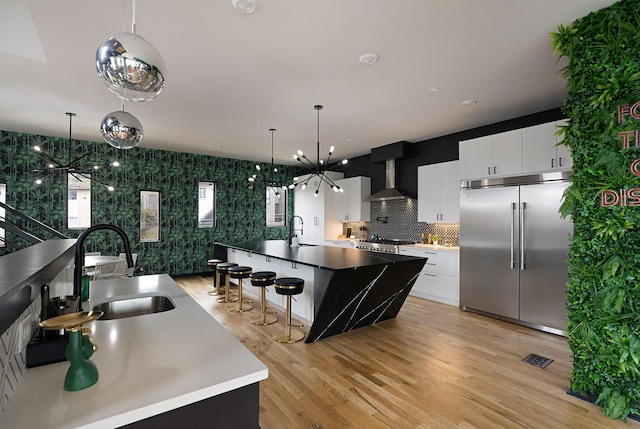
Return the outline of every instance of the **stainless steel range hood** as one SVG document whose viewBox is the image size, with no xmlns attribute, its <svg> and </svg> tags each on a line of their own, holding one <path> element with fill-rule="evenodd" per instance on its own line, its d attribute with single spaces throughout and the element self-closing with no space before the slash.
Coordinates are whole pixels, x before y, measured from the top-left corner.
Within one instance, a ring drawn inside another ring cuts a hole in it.
<svg viewBox="0 0 640 429">
<path fill-rule="evenodd" d="M 395 159 L 387 159 L 385 163 L 386 166 L 385 171 L 385 189 L 375 193 L 363 200 L 366 201 L 378 201 L 397 200 L 414 199 L 415 197 L 406 191 L 396 187 L 396 163 Z"/>
</svg>

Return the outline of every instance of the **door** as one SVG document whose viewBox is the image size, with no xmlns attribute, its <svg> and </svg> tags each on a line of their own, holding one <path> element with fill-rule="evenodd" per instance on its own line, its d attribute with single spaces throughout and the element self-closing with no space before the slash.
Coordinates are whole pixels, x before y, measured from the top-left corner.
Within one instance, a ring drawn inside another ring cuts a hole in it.
<svg viewBox="0 0 640 429">
<path fill-rule="evenodd" d="M 568 256 L 569 239 L 573 232 L 573 222 L 568 218 L 562 219 L 558 212 L 567 182 L 552 183 L 521 186 L 521 236 L 523 252 L 519 266 L 520 272 L 520 320 L 566 331 L 567 315 L 565 306 L 566 284 L 568 280 L 567 260 Z"/>
<path fill-rule="evenodd" d="M 518 285 L 519 271 L 516 262 L 518 258 L 517 232 L 519 228 L 517 210 L 519 199 L 519 187 L 502 187 L 498 188 L 463 190 L 460 195 L 460 304 L 467 307 L 515 319 L 519 319 L 519 294 Z"/>
</svg>

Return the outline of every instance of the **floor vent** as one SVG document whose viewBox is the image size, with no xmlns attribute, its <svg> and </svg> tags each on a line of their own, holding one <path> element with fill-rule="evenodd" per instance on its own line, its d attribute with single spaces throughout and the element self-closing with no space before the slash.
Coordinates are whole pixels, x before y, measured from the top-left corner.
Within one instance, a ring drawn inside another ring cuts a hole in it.
<svg viewBox="0 0 640 429">
<path fill-rule="evenodd" d="M 550 364 L 554 360 L 535 354 L 532 353 L 525 357 L 522 361 L 543 369 Z"/>
</svg>

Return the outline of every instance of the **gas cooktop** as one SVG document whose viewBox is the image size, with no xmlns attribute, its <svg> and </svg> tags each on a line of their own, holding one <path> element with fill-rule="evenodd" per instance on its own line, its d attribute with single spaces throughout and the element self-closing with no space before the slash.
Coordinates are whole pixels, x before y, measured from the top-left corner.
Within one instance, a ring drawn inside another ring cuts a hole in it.
<svg viewBox="0 0 640 429">
<path fill-rule="evenodd" d="M 361 242 L 372 243 L 386 244 L 395 245 L 402 245 L 415 244 L 415 242 L 410 240 L 392 239 L 386 239 L 379 238 L 375 239 L 361 240 Z"/>
</svg>

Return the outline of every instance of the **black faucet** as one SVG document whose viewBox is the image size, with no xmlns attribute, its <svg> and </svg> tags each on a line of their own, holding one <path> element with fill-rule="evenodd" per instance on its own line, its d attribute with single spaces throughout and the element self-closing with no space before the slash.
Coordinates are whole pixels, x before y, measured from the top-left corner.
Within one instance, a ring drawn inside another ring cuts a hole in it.
<svg viewBox="0 0 640 429">
<path fill-rule="evenodd" d="M 134 264 L 128 237 L 122 229 L 114 225 L 104 224 L 100 224 L 88 228 L 79 236 L 76 243 L 75 256 L 75 261 L 73 284 L 73 294 L 78 297 L 78 311 L 82 311 L 82 268 L 84 264 L 84 241 L 88 235 L 97 230 L 111 230 L 119 234 L 123 241 L 125 250 L 127 264 L 129 268 L 133 268 Z"/>
<path fill-rule="evenodd" d="M 292 243 L 292 238 L 294 234 L 295 229 L 294 226 L 294 219 L 299 217 L 301 226 L 300 229 L 300 233 L 302 236 L 303 232 L 303 221 L 302 217 L 298 215 L 295 215 L 291 217 L 290 224 L 289 235 L 288 242 L 290 246 Z"/>
</svg>

